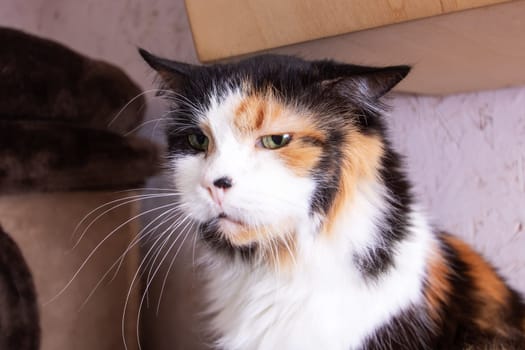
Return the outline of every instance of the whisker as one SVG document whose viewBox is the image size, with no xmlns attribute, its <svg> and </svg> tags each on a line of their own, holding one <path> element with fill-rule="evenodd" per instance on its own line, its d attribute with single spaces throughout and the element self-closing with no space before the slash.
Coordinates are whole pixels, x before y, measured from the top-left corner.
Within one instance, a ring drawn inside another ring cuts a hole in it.
<svg viewBox="0 0 525 350">
<path fill-rule="evenodd" d="M 166 229 L 162 234 L 157 237 L 155 241 L 152 245 L 148 250 L 142 259 L 133 277 L 128 290 L 125 301 L 122 318 L 121 323 L 121 335 L 124 347 L 126 350 L 128 349 L 125 334 L 125 320 L 127 312 L 127 307 L 129 303 L 130 298 L 133 287 L 137 281 L 137 279 L 141 274 L 142 268 L 144 264 L 147 260 L 149 255 L 154 251 L 156 245 L 163 237 L 163 236 L 167 231 Z"/>
<path fill-rule="evenodd" d="M 107 270 L 101 278 L 100 278 L 95 286 L 78 309 L 80 310 L 86 305 L 105 279 L 118 263 L 118 266 L 113 276 L 110 280 L 110 282 L 115 279 L 120 269 L 125 257 L 129 251 L 145 237 L 141 235 L 141 232 L 156 221 L 159 219 L 157 218 L 152 221 L 144 228 L 137 235 L 127 247 L 125 251 L 121 255 Z M 170 216 L 155 227 L 158 227 L 170 219 Z M 177 208 L 166 211 L 166 212 L 160 215 L 164 215 L 173 211 L 177 209 Z"/>
<path fill-rule="evenodd" d="M 190 233 L 190 231 L 186 232 L 186 233 L 175 254 L 171 261 L 170 266 L 167 273 L 168 273 L 172 266 L 175 259 L 179 253 Z M 140 322 L 137 322 L 137 326 L 136 330 L 137 334 L 137 343 L 140 344 Z M 144 305 L 144 295 L 143 295 L 140 302 L 138 311 L 137 316 L 137 320 L 142 308 L 143 303 Z M 162 264 L 174 245 L 172 244 L 159 264 L 159 268 Z M 163 283 L 159 300 L 159 302 L 157 305 L 157 317 L 160 305 L 160 298 L 162 298 L 162 292 L 164 289 L 164 283 Z M 153 278 L 146 287 L 146 290 L 148 290 L 150 285 L 153 280 Z M 186 226 L 183 230 L 184 230 L 188 227 Z M 155 273 L 156 275 L 158 269 Z M 185 231 L 181 231 L 181 233 L 183 232 Z M 176 238 L 180 237 L 180 235 Z M 140 350 L 140 345 L 139 348 Z"/>
<path fill-rule="evenodd" d="M 138 94 L 129 101 L 121 108 L 107 125 L 107 127 L 110 127 L 118 118 L 126 108 L 136 100 L 141 97 L 149 93 L 159 91 L 159 89 L 149 89 Z"/>
<path fill-rule="evenodd" d="M 73 251 L 76 248 L 83 238 L 88 230 L 103 216 L 112 211 L 118 208 L 133 202 L 140 201 L 147 199 L 152 199 L 163 198 L 167 197 L 176 196 L 175 194 L 147 194 L 143 195 L 130 196 L 125 198 L 117 199 L 102 205 L 89 212 L 79 223 L 75 228 L 73 232 L 73 238 L 76 233 L 82 224 L 92 215 L 99 210 L 103 209 L 103 208 L 118 202 L 122 202 L 104 211 L 97 216 L 87 225 L 78 239 L 72 248 Z"/>
<path fill-rule="evenodd" d="M 175 189 L 171 188 L 151 187 L 142 187 L 138 188 L 134 188 L 116 191 L 112 193 L 121 193 L 130 192 L 145 191 L 143 192 L 150 191 L 165 191 L 172 192 L 178 194 L 180 194 L 180 192 L 177 192 Z"/>
<path fill-rule="evenodd" d="M 151 124 L 149 123 L 157 122 L 158 125 L 158 121 L 164 119 L 164 116 L 161 116 L 161 117 L 145 121 L 145 122 L 140 123 L 140 124 L 124 134 L 124 136 L 129 136 L 129 135 L 134 133 L 146 125 Z M 152 136 L 153 138 L 153 133 Z"/>
<path fill-rule="evenodd" d="M 113 234 L 126 225 L 130 222 L 145 214 L 174 205 L 174 203 L 169 204 L 154 208 L 146 211 L 136 215 L 126 221 L 118 226 L 114 229 L 107 235 L 97 244 L 74 274 L 72 278 L 68 282 L 55 296 L 48 301 L 43 304 L 46 306 L 54 301 L 63 294 L 65 290 L 69 287 L 74 280 L 83 269 L 93 256 L 98 250 Z"/>
<path fill-rule="evenodd" d="M 169 273 L 173 265 L 175 260 L 183 246 L 185 241 L 194 225 L 194 223 L 192 222 L 185 237 L 182 241 L 170 262 L 162 284 L 159 299 L 157 304 L 156 313 L 157 317 L 158 315 L 163 294 L 166 284 Z"/>
<path fill-rule="evenodd" d="M 152 282 L 154 277 L 155 277 L 163 263 L 178 240 L 188 227 L 189 222 L 177 236 L 173 242 L 172 242 L 161 260 L 158 265 L 151 279 L 147 284 L 145 288 L 146 292 L 148 291 Z M 190 231 L 188 231 L 185 235 L 176 252 L 174 258 L 177 256 L 185 241 L 188 236 Z M 140 344 L 140 331 L 139 333 L 140 324 L 141 323 L 137 322 L 137 328 L 136 326 L 137 336 L 137 343 Z M 144 293 L 141 299 L 139 306 L 138 315 L 140 314 L 145 297 L 146 293 Z M 172 229 L 172 234 L 174 231 Z M 140 319 L 137 317 L 138 321 Z M 139 349 L 141 348 L 139 344 Z"/>
<path fill-rule="evenodd" d="M 110 280 L 113 280 L 120 269 L 124 259 L 124 257 L 129 251 L 131 249 L 142 240 L 148 238 L 146 237 L 156 230 L 161 226 L 167 222 L 174 219 L 175 216 L 180 209 L 179 207 L 175 207 L 177 208 L 170 209 L 159 215 L 140 230 L 124 252 L 119 258 L 120 262 L 117 268 L 114 277 Z M 169 216 L 163 220 L 154 227 L 148 230 L 148 228 L 156 222 L 161 218 L 167 215 Z M 148 240 L 145 241 L 148 242 Z"/>
<path fill-rule="evenodd" d="M 175 230 L 178 223 L 177 221 L 174 221 L 165 229 L 159 234 L 159 239 L 155 239 L 152 248 L 155 248 L 154 255 L 151 259 L 149 255 L 145 256 L 146 261 L 146 265 L 141 269 L 139 276 L 141 282 L 145 273 L 149 266 L 153 266 L 158 257 L 162 252 L 162 250 L 169 240 L 171 233 Z M 144 294 L 149 295 L 149 290 L 145 289 Z M 160 238 L 162 238 L 162 241 L 159 247 Z M 149 304 L 149 297 L 148 298 L 148 306 Z"/>
<path fill-rule="evenodd" d="M 139 276 L 139 271 L 141 271 L 144 263 L 147 257 L 151 252 L 154 247 L 153 245 L 148 251 L 147 255 L 144 258 L 138 268 L 136 273 L 135 273 L 129 288 L 126 298 L 123 313 L 121 327 L 121 333 L 125 349 L 127 350 L 127 344 L 125 338 L 125 320 L 127 308 L 130 299 L 132 287 Z M 180 236 L 180 233 L 171 245 L 169 249 L 175 244 Z M 161 265 L 165 258 L 165 256 L 158 265 L 157 272 Z M 145 291 L 142 300 L 143 300 L 146 293 L 149 287 L 149 284 L 145 289 Z M 141 349 L 140 343 L 138 343 L 139 349 Z M 172 230 L 170 234 L 174 232 Z M 159 239 L 160 241 L 160 236 Z"/>
<path fill-rule="evenodd" d="M 172 226 L 168 229 L 172 231 L 170 232 L 173 232 L 179 228 L 182 225 L 187 222 L 187 221 L 190 223 L 191 221 L 188 221 L 191 217 L 187 216 L 184 219 L 177 223 L 176 224 L 174 227 Z M 146 280 L 149 285 L 150 281 L 150 280 L 152 269 L 155 264 L 157 258 L 156 258 L 152 261 L 151 266 L 150 270 L 149 268 L 148 274 Z M 164 248 L 164 245 L 160 247 L 159 252 Z M 182 229 L 184 230 L 186 227 Z"/>
<path fill-rule="evenodd" d="M 282 240 L 288 252 L 289 253 L 295 268 L 297 268 L 297 263 L 294 254 L 293 254 L 291 249 L 288 243 L 287 237 L 286 237 L 283 239 Z"/>
</svg>

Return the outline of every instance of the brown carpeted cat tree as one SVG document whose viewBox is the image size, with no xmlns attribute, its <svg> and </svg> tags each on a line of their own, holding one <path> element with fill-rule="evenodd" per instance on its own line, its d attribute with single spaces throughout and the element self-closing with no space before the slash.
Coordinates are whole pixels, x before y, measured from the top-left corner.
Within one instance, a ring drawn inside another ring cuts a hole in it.
<svg viewBox="0 0 525 350">
<path fill-rule="evenodd" d="M 0 231 L 0 303 L 10 305 L 0 309 L 0 345 L 18 336 L 18 350 L 37 349 L 41 330 L 41 348 L 45 350 L 80 349 L 122 349 L 121 327 L 125 301 L 138 261 L 139 254 L 136 245 L 130 249 L 118 272 L 109 274 L 114 280 L 108 285 L 105 280 L 91 299 L 84 302 L 108 269 L 120 256 L 137 233 L 137 223 L 125 222 L 136 213 L 137 207 L 122 200 L 128 193 L 114 191 L 139 186 L 159 169 L 159 151 L 156 145 L 133 135 L 127 136 L 142 122 L 144 98 L 138 96 L 141 90 L 121 70 L 109 64 L 87 58 L 59 44 L 7 28 L 0 28 L 0 160 L 0 224 L 14 240 L 10 241 L 6 233 Z M 122 205 L 102 216 L 86 233 L 78 245 L 73 249 L 75 227 L 90 210 L 112 201 Z M 131 292 L 122 326 L 130 349 L 136 348 L 135 329 L 137 320 L 136 293 Z M 75 277 L 76 272 L 91 252 L 95 253 Z M 25 286 L 25 293 L 17 293 L 19 285 Z M 37 293 L 32 288 L 31 273 Z M 38 318 L 37 305 L 40 310 L 40 323 Z M 116 228 L 115 234 L 105 238 Z M 5 257 L 18 257 L 14 261 Z"/>
</svg>

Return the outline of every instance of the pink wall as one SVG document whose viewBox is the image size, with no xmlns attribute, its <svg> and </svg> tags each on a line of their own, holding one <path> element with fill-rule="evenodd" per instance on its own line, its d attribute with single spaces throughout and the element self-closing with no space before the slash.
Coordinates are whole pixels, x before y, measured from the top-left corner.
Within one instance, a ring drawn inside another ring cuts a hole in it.
<svg viewBox="0 0 525 350">
<path fill-rule="evenodd" d="M 442 97 L 427 97 L 403 95 L 393 96 L 391 103 L 394 107 L 389 117 L 394 143 L 407 157 L 407 165 L 422 203 L 434 219 L 436 226 L 458 234 L 490 258 L 515 287 L 525 293 L 525 86 L 507 89 Z M 153 75 L 136 53 L 136 46 L 141 46 L 161 55 L 190 62 L 197 62 L 182 0 L 118 0 L 112 1 L 20 0 L 3 0 L 0 10 L 0 24 L 16 27 L 58 40 L 87 55 L 104 59 L 120 65 L 146 89 L 152 88 Z M 184 322 L 186 304 L 180 298 L 191 289 L 191 279 L 182 267 L 186 259 L 182 258 L 172 273 L 172 279 L 165 293 L 160 318 L 166 320 L 173 315 Z M 161 349 L 160 343 L 151 338 L 164 339 L 171 344 L 169 348 L 192 348 L 174 334 L 171 321 L 159 322 L 155 318 L 150 321 L 150 343 L 152 348 Z M 151 119 L 160 113 L 159 108 L 151 108 Z"/>
</svg>

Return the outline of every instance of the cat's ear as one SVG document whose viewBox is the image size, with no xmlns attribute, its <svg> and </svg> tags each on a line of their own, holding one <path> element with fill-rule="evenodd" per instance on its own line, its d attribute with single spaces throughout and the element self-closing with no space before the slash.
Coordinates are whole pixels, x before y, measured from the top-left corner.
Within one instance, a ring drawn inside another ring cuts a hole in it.
<svg viewBox="0 0 525 350">
<path fill-rule="evenodd" d="M 189 64 L 166 59 L 156 56 L 141 48 L 138 49 L 138 50 L 143 59 L 155 70 L 156 70 L 166 87 L 176 91 L 180 89 L 191 74 L 195 66 Z"/>
<path fill-rule="evenodd" d="M 324 86 L 338 89 L 345 94 L 362 97 L 372 100 L 377 100 L 388 92 L 402 80 L 405 78 L 410 71 L 410 66 L 403 65 L 377 68 L 349 65 L 335 65 L 328 67 L 324 63 L 325 75 L 321 83 Z"/>
</svg>

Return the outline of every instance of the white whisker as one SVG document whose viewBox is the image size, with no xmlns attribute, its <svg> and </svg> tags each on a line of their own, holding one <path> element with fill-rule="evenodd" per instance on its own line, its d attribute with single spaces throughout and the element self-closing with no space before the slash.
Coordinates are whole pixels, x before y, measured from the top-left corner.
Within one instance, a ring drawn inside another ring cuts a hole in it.
<svg viewBox="0 0 525 350">
<path fill-rule="evenodd" d="M 113 236 L 113 234 L 126 225 L 137 218 L 148 213 L 173 205 L 173 203 L 169 203 L 171 204 L 164 205 L 160 207 L 154 208 L 141 213 L 134 216 L 118 226 L 114 229 L 107 235 L 97 244 L 74 274 L 72 278 L 66 284 L 55 296 L 48 301 L 44 303 L 44 307 L 45 306 L 51 303 L 64 293 L 65 291 L 71 284 L 78 275 L 83 269 L 93 256 L 98 250 L 109 238 Z"/>
<path fill-rule="evenodd" d="M 73 233 L 73 237 L 74 236 L 82 224 L 92 215 L 97 211 L 105 207 L 118 202 L 122 202 L 104 211 L 98 215 L 87 225 L 78 239 L 72 248 L 72 250 L 76 248 L 83 238 L 88 230 L 102 217 L 108 213 L 118 208 L 128 204 L 146 199 L 153 199 L 171 197 L 177 195 L 169 193 L 171 194 L 149 194 L 132 196 L 111 201 L 96 208 L 88 213 L 77 225 Z"/>
<path fill-rule="evenodd" d="M 187 236 L 188 236 L 195 223 L 191 222 L 191 226 L 188 229 L 189 230 L 179 247 L 175 253 L 169 265 L 166 273 L 162 283 L 159 299 L 157 304 L 156 313 L 158 315 L 162 298 L 165 287 L 169 273 L 173 265 L 175 260 L 179 253 L 182 248 Z M 185 227 L 183 230 L 187 228 Z"/>
<path fill-rule="evenodd" d="M 86 305 L 102 283 L 108 275 L 115 267 L 119 263 L 114 274 L 110 281 L 115 279 L 120 269 L 125 257 L 133 247 L 141 241 L 146 236 L 142 236 L 141 233 L 143 231 L 152 224 L 156 222 L 161 216 L 159 217 L 151 221 L 146 227 L 142 229 L 127 247 L 126 249 L 115 262 L 111 265 L 100 279 L 81 305 L 78 310 L 80 310 Z M 165 215 L 171 212 L 172 214 L 174 210 L 178 209 L 176 208 L 167 211 L 160 215 Z M 168 221 L 172 217 L 169 217 L 156 226 L 157 227 Z"/>
</svg>

